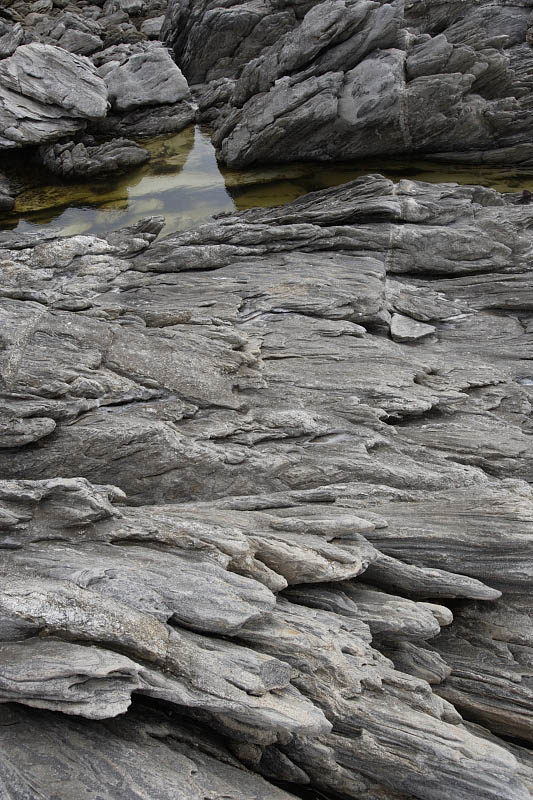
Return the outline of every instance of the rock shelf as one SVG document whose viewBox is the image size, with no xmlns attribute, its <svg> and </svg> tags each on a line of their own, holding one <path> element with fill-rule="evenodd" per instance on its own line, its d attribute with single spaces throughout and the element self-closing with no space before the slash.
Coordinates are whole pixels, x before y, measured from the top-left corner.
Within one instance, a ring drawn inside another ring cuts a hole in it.
<svg viewBox="0 0 533 800">
<path fill-rule="evenodd" d="M 490 189 L 387 180 L 377 175 L 300 199 L 285 207 L 239 213 L 158 241 L 161 220 L 154 218 L 102 238 L 1 234 L 2 400 L 0 511 L 0 688 L 5 796 L 88 797 L 202 797 L 206 784 L 231 798 L 287 797 L 301 786 L 347 798 L 528 798 L 529 752 L 506 742 L 532 740 L 530 599 L 533 543 L 530 359 L 530 307 L 516 287 L 529 275 L 532 208 Z M 396 315 L 433 328 L 432 336 L 391 338 Z M 56 779 L 73 760 L 79 765 L 62 794 Z"/>
<path fill-rule="evenodd" d="M 432 184 L 371 174 L 341 186 L 306 195 L 287 205 L 223 215 L 163 239 L 161 216 L 98 235 L 0 233 L 0 800 L 280 800 L 301 797 L 353 800 L 528 800 L 533 784 L 533 457 L 531 412 L 533 399 L 533 206 L 530 195 L 451 183 Z M 418 152 L 471 163 L 531 165 L 532 35 L 532 2 L 333 0 L 299 3 L 132 0 L 5 0 L 0 11 L 0 149 L 33 147 L 33 155 L 65 180 L 127 169 L 150 155 L 133 139 L 181 129 L 197 118 L 211 122 L 220 156 L 229 164 Z M 10 210 L 16 190 L 0 175 L 0 207 Z"/>
</svg>

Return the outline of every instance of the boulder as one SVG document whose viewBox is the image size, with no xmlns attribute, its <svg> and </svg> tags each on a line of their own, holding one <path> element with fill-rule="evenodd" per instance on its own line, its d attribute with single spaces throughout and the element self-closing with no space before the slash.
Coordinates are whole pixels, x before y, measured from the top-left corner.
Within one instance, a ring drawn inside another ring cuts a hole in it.
<svg viewBox="0 0 533 800">
<path fill-rule="evenodd" d="M 147 43 L 131 46 L 121 46 L 109 49 L 100 54 L 98 60 L 99 66 L 98 73 L 107 86 L 109 99 L 114 110 L 119 112 L 130 111 L 146 106 L 157 106 L 163 104 L 171 104 L 190 99 L 188 84 L 178 67 L 173 62 L 165 48 L 158 44 Z"/>
<path fill-rule="evenodd" d="M 101 119 L 106 115 L 108 106 L 106 86 L 91 62 L 83 57 L 72 54 L 58 47 L 34 43 L 19 46 L 13 55 L 0 61 L 0 148 L 11 148 L 43 143 L 67 136 L 85 128 L 89 120 Z"/>
<path fill-rule="evenodd" d="M 40 149 L 40 155 L 44 164 L 51 172 L 66 178 L 90 177 L 112 173 L 120 173 L 139 166 L 149 161 L 150 153 L 130 139 L 114 139 L 109 142 L 98 145 L 86 145 L 82 142 L 77 143 L 73 141 L 44 146 Z"/>
</svg>

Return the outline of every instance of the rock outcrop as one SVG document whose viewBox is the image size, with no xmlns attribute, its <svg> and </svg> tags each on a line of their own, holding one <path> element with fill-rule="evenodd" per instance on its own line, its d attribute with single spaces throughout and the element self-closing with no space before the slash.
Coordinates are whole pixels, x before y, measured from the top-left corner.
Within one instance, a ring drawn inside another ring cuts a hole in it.
<svg viewBox="0 0 533 800">
<path fill-rule="evenodd" d="M 107 111 L 107 90 L 103 80 L 97 75 L 94 65 L 84 57 L 71 54 L 61 48 L 35 43 L 19 46 L 11 56 L 0 61 L 0 148 L 10 148 L 38 144 L 71 135 L 85 128 L 88 121 L 104 118 Z"/>
<path fill-rule="evenodd" d="M 131 140 L 125 139 L 115 139 L 102 144 L 88 144 L 71 141 L 63 143 L 58 143 L 42 147 L 40 153 L 43 164 L 53 173 L 67 178 L 80 177 L 86 178 L 109 173 L 123 172 L 147 162 L 151 156 L 148 151 Z"/>
<path fill-rule="evenodd" d="M 0 18 L 0 149 L 53 143 L 70 144 L 72 137 L 89 127 L 93 133 L 108 137 L 144 137 L 180 131 L 196 119 L 197 108 L 191 98 L 186 80 L 162 44 L 157 41 L 166 4 L 163 0 L 137 3 L 116 2 L 72 4 L 42 0 L 32 3 L 16 0 L 4 12 L 7 19 Z M 69 169 L 66 174 L 84 174 Z M 88 176 L 95 175 L 92 166 Z M 105 158 L 108 168 L 112 160 Z M 84 144 L 76 139 L 75 144 Z"/>
<path fill-rule="evenodd" d="M 306 786 L 325 796 L 372 800 L 528 800 L 532 773 L 530 752 L 500 737 L 532 741 L 530 594 L 533 580 L 531 386 L 533 300 L 527 286 L 531 260 L 533 207 L 489 189 L 392 181 L 375 175 L 274 208 L 224 216 L 197 228 L 156 241 L 163 220 L 152 218 L 104 237 L 0 234 L 0 409 L 0 576 L 0 785 L 9 798 L 55 797 L 64 771 L 69 794 L 128 800 L 151 797 L 289 798 Z"/>
<path fill-rule="evenodd" d="M 532 166 L 533 156 L 530 134 L 533 65 L 531 3 L 522 1 L 497 3 L 486 0 L 428 3 L 417 0 L 327 0 L 305 3 L 243 2 L 223 4 L 209 0 L 170 0 L 161 36 L 173 47 L 177 62 L 194 88 L 206 119 L 216 124 L 215 142 L 224 161 L 234 167 L 258 162 L 309 159 L 343 159 L 416 152 L 475 163 L 500 163 Z"/>
</svg>

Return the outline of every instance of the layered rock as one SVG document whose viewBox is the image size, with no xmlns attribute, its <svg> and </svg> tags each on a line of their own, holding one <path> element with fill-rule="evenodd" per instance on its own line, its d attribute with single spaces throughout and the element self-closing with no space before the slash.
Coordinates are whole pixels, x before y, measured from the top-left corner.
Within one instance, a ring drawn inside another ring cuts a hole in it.
<svg viewBox="0 0 533 800">
<path fill-rule="evenodd" d="M 53 173 L 67 178 L 80 177 L 91 177 L 104 174 L 122 172 L 143 164 L 149 160 L 150 154 L 146 149 L 127 139 L 115 139 L 102 144 L 87 145 L 82 142 L 75 143 L 74 141 L 43 146 L 40 153 L 44 165 Z"/>
<path fill-rule="evenodd" d="M 80 7 L 43 0 L 32 4 L 16 0 L 5 13 L 8 18 L 0 22 L 0 148 L 29 146 L 62 140 L 64 146 L 90 123 L 93 132 L 108 137 L 131 136 L 137 138 L 179 131 L 194 121 L 196 114 L 184 77 L 158 39 L 165 3 L 154 0 L 144 3 L 121 3 L 108 0 L 104 3 L 84 3 Z"/>
<path fill-rule="evenodd" d="M 527 800 L 532 767 L 526 750 L 505 744 L 501 735 L 528 739 L 531 733 L 529 632 L 533 508 L 531 432 L 531 302 L 521 290 L 530 271 L 532 207 L 488 189 L 368 178 L 309 196 L 281 208 L 234 214 L 156 242 L 163 220 L 154 218 L 105 237 L 1 234 L 0 471 L 0 697 L 2 789 L 14 798 L 58 793 L 56 777 L 73 758 L 81 765 L 69 778 L 69 792 L 128 800 L 151 796 L 290 797 L 278 784 L 368 800 Z"/>
<path fill-rule="evenodd" d="M 10 148 L 42 143 L 70 135 L 84 129 L 89 121 L 103 118 L 107 112 L 107 89 L 92 63 L 85 58 L 71 54 L 61 48 L 34 43 L 19 46 L 11 56 L 0 61 L 0 148 Z"/>
<path fill-rule="evenodd" d="M 533 155 L 529 133 L 533 57 L 530 43 L 531 7 L 527 1 L 495 4 L 488 0 L 431 4 L 393 0 L 345 0 L 287 4 L 242 2 L 225 6 L 211 0 L 171 0 L 162 32 L 190 83 L 198 85 L 197 94 L 205 117 L 216 124 L 215 144 L 230 167 L 260 162 L 306 159 L 342 159 L 416 152 L 475 163 L 507 163 L 531 166 Z"/>
<path fill-rule="evenodd" d="M 196 107 L 192 101 L 187 82 L 165 48 L 158 41 L 128 45 L 119 45 L 106 49 L 93 58 L 98 66 L 98 73 L 105 81 L 111 106 L 111 112 L 101 125 L 96 126 L 100 132 L 144 136 L 181 131 L 196 118 Z"/>
</svg>

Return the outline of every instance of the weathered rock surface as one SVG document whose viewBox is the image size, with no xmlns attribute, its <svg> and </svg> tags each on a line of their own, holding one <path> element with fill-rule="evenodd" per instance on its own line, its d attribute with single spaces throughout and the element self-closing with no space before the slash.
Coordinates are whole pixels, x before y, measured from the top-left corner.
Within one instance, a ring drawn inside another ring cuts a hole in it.
<svg viewBox="0 0 533 800">
<path fill-rule="evenodd" d="M 240 2 L 227 5 L 211 0 L 170 0 L 161 35 L 173 49 L 178 63 L 191 85 L 198 85 L 200 97 L 210 96 L 206 109 L 207 118 L 216 125 L 215 141 L 223 158 L 231 167 L 265 161 L 354 158 L 393 153 L 429 153 L 473 163 L 508 163 L 531 166 L 533 154 L 529 131 L 532 96 L 531 6 L 527 0 L 494 4 L 491 0 L 471 0 L 431 4 L 398 0 L 329 0 L 308 3 Z"/>
<path fill-rule="evenodd" d="M 88 121 L 103 118 L 107 111 L 107 89 L 92 63 L 83 57 L 72 54 L 58 47 L 35 43 L 19 46 L 11 56 L 0 61 L 0 148 L 9 148 L 42 143 L 70 135 L 85 128 Z"/>
<path fill-rule="evenodd" d="M 156 106 L 162 104 L 173 104 L 190 98 L 188 85 L 180 70 L 171 59 L 166 49 L 157 43 L 119 46 L 106 50 L 99 54 L 96 63 L 100 64 L 98 72 L 105 82 L 108 89 L 108 96 L 114 110 L 119 111 L 130 111 L 143 106 Z"/>
<path fill-rule="evenodd" d="M 40 152 L 42 161 L 50 171 L 65 178 L 84 177 L 92 177 L 98 175 L 123 172 L 141 165 L 149 160 L 150 156 L 149 152 L 131 140 L 120 138 L 98 145 L 86 145 L 82 142 L 74 142 L 58 143 L 42 147 Z"/>
<path fill-rule="evenodd" d="M 74 4 L 61 0 L 39 0 L 33 3 L 14 0 L 5 11 L 5 20 L 0 15 L 0 149 L 40 144 L 62 140 L 62 145 L 89 125 L 95 132 L 112 137 L 131 136 L 137 138 L 179 131 L 196 119 L 197 109 L 190 96 L 186 80 L 158 39 L 167 0 L 86 2 Z"/>
<path fill-rule="evenodd" d="M 160 713 L 138 713 L 118 722 L 90 723 L 82 720 L 68 719 L 46 712 L 29 712 L 22 707 L 12 705 L 4 710 L 0 734 L 2 745 L 2 773 L 0 786 L 13 798 L 34 797 L 36 786 L 40 795 L 47 797 L 74 797 L 83 795 L 88 798 L 105 797 L 111 800 L 136 800 L 148 796 L 169 800 L 201 800 L 214 793 L 232 800 L 288 800 L 295 797 L 244 769 L 237 759 L 217 740 L 175 721 Z M 69 768 L 73 761 L 77 764 L 76 771 Z"/>
<path fill-rule="evenodd" d="M 4 175 L 0 173 L 0 211 L 9 211 L 13 208 L 14 204 L 14 197 L 12 196 L 10 187 Z"/>
<path fill-rule="evenodd" d="M 159 41 L 126 45 L 122 44 L 107 49 L 93 56 L 100 75 L 107 85 L 111 109 L 107 117 L 95 127 L 100 133 L 122 135 L 150 136 L 161 133 L 178 132 L 195 120 L 197 112 L 184 76 Z"/>
<path fill-rule="evenodd" d="M 208 791 L 236 799 L 291 796 L 263 779 L 364 800 L 527 800 L 532 770 L 527 754 L 497 737 L 531 738 L 531 602 L 533 534 L 531 423 L 531 302 L 520 291 L 530 271 L 532 207 L 481 187 L 439 186 L 373 177 L 304 197 L 289 206 L 229 216 L 156 242 L 163 221 L 156 217 L 104 237 L 0 233 L 0 414 L 0 719 L 2 791 L 15 799 L 58 793 L 55 776 L 73 759 L 81 764 L 68 785 L 70 794 L 113 797 L 204 797 Z M 486 727 L 464 725 L 460 713 Z"/>
</svg>

